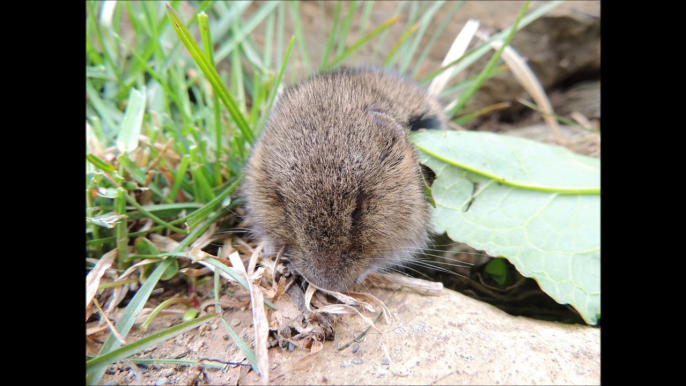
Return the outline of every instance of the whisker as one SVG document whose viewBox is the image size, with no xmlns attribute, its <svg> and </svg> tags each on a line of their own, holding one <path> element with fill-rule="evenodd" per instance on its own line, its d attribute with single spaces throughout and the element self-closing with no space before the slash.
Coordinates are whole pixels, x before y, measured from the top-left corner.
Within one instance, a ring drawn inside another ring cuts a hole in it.
<svg viewBox="0 0 686 386">
<path fill-rule="evenodd" d="M 439 252 L 455 254 L 467 254 L 472 255 L 489 256 L 488 254 L 484 253 L 477 252 L 457 251 L 437 249 L 426 248 L 421 251 L 426 251 Z"/>
<path fill-rule="evenodd" d="M 390 272 L 394 272 L 410 278 L 414 277 L 410 275 L 405 272 L 402 271 L 392 267 L 389 267 L 384 270 L 385 271 Z"/>
<path fill-rule="evenodd" d="M 471 268 L 474 264 L 463 262 L 458 263 L 458 264 L 454 263 L 444 262 L 432 260 L 424 259 L 417 259 L 417 261 L 429 262 L 435 264 L 439 264 L 456 267 L 463 268 Z"/>
<path fill-rule="evenodd" d="M 422 267 L 429 268 L 433 270 L 450 274 L 455 274 L 455 272 L 446 269 L 442 267 L 438 267 L 421 261 L 415 261 L 414 264 Z"/>
<path fill-rule="evenodd" d="M 407 266 L 405 266 L 402 268 L 410 270 L 419 274 L 424 277 L 428 280 L 433 280 L 432 278 L 425 274 L 420 271 L 419 271 Z M 406 276 L 411 277 L 413 276 L 409 275 L 405 274 L 407 275 Z M 398 272 L 400 271 L 395 271 Z"/>
<path fill-rule="evenodd" d="M 424 253 L 416 258 L 421 259 L 421 256 L 426 256 L 433 257 L 438 259 L 442 259 L 455 262 L 455 261 L 459 263 L 466 264 L 470 266 L 474 265 L 474 263 L 471 263 L 457 259 L 452 258 L 443 256 L 428 254 L 430 253 Z M 423 259 L 425 260 L 429 260 L 434 261 L 433 259 Z"/>
</svg>

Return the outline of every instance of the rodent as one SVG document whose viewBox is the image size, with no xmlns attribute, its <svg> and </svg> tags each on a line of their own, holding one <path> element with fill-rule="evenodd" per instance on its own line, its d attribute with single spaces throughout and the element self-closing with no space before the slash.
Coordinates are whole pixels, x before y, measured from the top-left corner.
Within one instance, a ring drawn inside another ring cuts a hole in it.
<svg viewBox="0 0 686 386">
<path fill-rule="evenodd" d="M 343 68 L 315 76 L 285 89 L 276 102 L 246 166 L 243 190 L 248 214 L 254 231 L 265 244 L 267 250 L 276 251 L 286 243 L 292 265 L 307 281 L 327 290 L 344 291 L 352 284 L 359 283 L 370 273 L 380 271 L 410 261 L 415 254 L 426 247 L 430 232 L 430 204 L 425 196 L 416 152 L 408 137 L 410 129 L 427 128 L 445 129 L 447 122 L 440 103 L 416 85 L 397 74 L 374 68 Z"/>
</svg>

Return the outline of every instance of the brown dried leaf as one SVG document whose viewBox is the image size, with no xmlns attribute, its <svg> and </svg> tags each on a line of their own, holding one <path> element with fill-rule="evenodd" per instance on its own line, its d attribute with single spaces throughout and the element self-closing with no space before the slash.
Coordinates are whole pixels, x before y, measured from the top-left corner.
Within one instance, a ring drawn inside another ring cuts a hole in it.
<svg viewBox="0 0 686 386">
<path fill-rule="evenodd" d="M 86 280 L 87 287 L 86 298 L 86 308 L 88 309 L 94 297 L 97 292 L 100 280 L 107 270 L 114 262 L 117 255 L 117 250 L 115 249 L 103 255 L 103 256 L 88 274 Z"/>
<path fill-rule="evenodd" d="M 155 246 L 159 250 L 165 252 L 170 252 L 174 251 L 176 247 L 178 247 L 179 243 L 171 238 L 153 233 L 149 235 L 150 240 Z"/>
</svg>

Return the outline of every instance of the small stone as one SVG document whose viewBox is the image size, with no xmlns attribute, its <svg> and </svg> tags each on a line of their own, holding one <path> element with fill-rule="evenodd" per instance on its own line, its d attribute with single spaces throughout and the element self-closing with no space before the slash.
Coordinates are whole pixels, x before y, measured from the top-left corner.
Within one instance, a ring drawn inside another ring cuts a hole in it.
<svg viewBox="0 0 686 386">
<path fill-rule="evenodd" d="M 353 360 L 352 358 L 352 363 L 357 365 L 358 364 L 362 364 L 363 362 L 364 361 L 360 358 L 354 358 Z"/>
<path fill-rule="evenodd" d="M 231 321 L 231 325 L 234 327 L 238 326 L 239 324 L 240 326 L 241 321 L 239 319 L 233 318 Z"/>
<path fill-rule="evenodd" d="M 382 365 L 389 365 L 389 363 L 388 359 L 383 359 L 381 362 Z"/>
<path fill-rule="evenodd" d="M 352 353 L 356 353 L 357 352 L 359 348 L 359 344 L 354 344 L 352 348 Z"/>
<path fill-rule="evenodd" d="M 167 384 L 168 380 L 166 377 L 164 377 L 159 379 L 155 382 L 155 386 L 158 386 Z"/>
</svg>

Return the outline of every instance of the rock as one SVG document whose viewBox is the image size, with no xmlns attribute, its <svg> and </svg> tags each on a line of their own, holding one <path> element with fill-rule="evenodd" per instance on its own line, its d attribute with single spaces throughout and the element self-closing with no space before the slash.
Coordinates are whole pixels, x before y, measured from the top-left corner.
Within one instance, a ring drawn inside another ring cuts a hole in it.
<svg viewBox="0 0 686 386">
<path fill-rule="evenodd" d="M 391 325 L 377 324 L 378 331 L 371 330 L 366 336 L 367 340 L 354 354 L 351 347 L 340 351 L 336 350 L 333 342 L 324 342 L 324 346 L 307 368 L 295 369 L 297 363 L 308 354 L 309 350 L 296 350 L 292 354 L 276 348 L 270 349 L 270 361 L 279 360 L 283 364 L 271 374 L 271 384 L 318 384 L 324 376 L 333 384 L 426 384 L 430 383 L 449 384 L 600 384 L 600 329 L 587 326 L 562 324 L 511 316 L 494 307 L 450 290 L 444 290 L 439 297 L 428 297 L 405 291 L 395 292 L 386 291 L 377 296 L 387 304 L 396 320 Z M 364 329 L 363 325 L 356 325 L 360 319 L 346 316 L 343 323 L 339 323 L 339 345 L 345 344 Z M 250 384 L 252 377 L 245 377 L 245 384 Z M 390 354 L 390 360 L 384 353 L 383 345 Z M 348 323 L 350 330 L 340 327 Z"/>
<path fill-rule="evenodd" d="M 567 87 L 579 81 L 599 79 L 600 63 L 600 2 L 568 2 L 561 5 L 516 33 L 511 44 L 523 58 L 527 58 L 528 64 L 546 91 L 561 87 Z M 522 97 L 529 97 L 510 72 L 504 72 L 485 82 L 481 88 L 467 106 L 471 108 L 479 108 L 506 101 L 513 101 Z M 494 11 L 490 16 L 471 2 L 467 2 L 472 12 L 464 11 L 481 21 L 481 26 L 492 34 L 498 32 L 512 24 L 523 2 L 500 2 L 498 7 L 491 7 Z M 518 114 L 529 108 L 515 102 L 511 108 L 497 112 L 501 120 L 515 120 Z M 473 76 L 481 71 L 495 51 L 491 51 L 465 71 L 464 77 Z M 531 3 L 530 10 L 543 5 L 542 3 Z M 485 8 L 493 2 L 484 2 L 481 7 Z"/>
<path fill-rule="evenodd" d="M 567 90 L 553 92 L 549 96 L 554 110 L 557 115 L 568 116 L 575 112 L 579 112 L 588 119 L 601 119 L 600 98 L 600 81 L 589 81 L 577 83 Z"/>
</svg>

